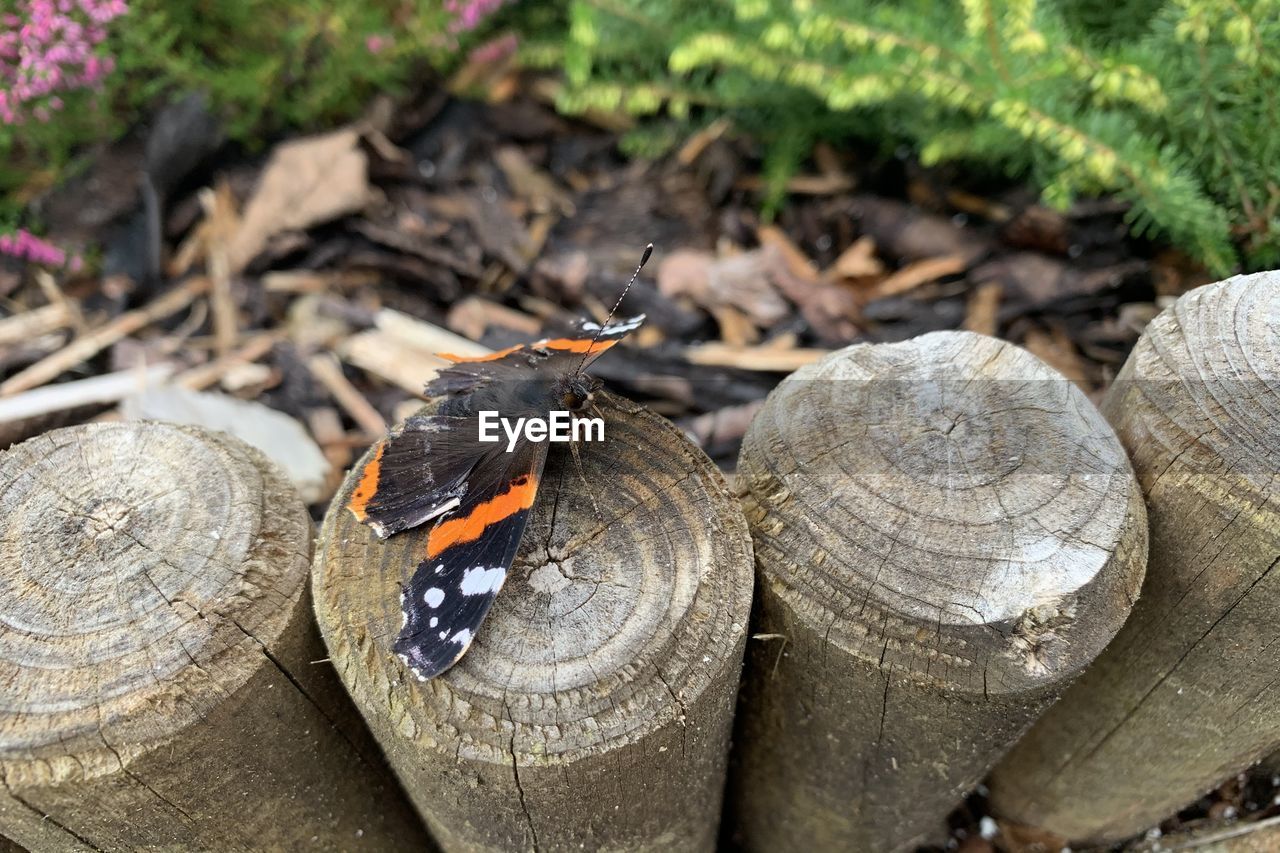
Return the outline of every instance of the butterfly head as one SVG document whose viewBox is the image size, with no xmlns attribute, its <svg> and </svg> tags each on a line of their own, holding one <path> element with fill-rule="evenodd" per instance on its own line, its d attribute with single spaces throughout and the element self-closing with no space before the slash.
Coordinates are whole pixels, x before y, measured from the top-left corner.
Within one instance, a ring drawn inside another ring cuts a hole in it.
<svg viewBox="0 0 1280 853">
<path fill-rule="evenodd" d="M 565 409 L 575 413 L 584 411 L 592 404 L 595 398 L 595 393 L 602 387 L 602 382 L 598 379 L 582 373 L 577 373 L 564 379 L 560 384 L 557 396 Z"/>
</svg>

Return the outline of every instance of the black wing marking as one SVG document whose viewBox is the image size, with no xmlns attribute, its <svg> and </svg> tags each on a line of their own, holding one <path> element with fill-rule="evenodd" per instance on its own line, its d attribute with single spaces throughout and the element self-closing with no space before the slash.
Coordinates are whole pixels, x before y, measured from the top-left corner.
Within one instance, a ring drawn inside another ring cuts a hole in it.
<svg viewBox="0 0 1280 853">
<path fill-rule="evenodd" d="M 427 539 L 426 558 L 419 564 L 401 599 L 404 624 L 392 648 L 421 681 L 432 678 L 450 668 L 465 654 L 501 588 L 513 562 L 534 503 L 547 454 L 547 443 L 523 442 L 510 456 L 507 464 L 495 457 L 474 472 L 472 486 L 459 507 L 437 523 Z"/>
<path fill-rule="evenodd" d="M 420 525 L 458 506 L 466 492 L 468 478 L 475 467 L 494 451 L 495 446 L 478 443 L 474 419 L 434 415 L 414 415 L 402 427 L 379 442 L 346 506 L 358 520 L 370 526 L 380 538 Z"/>
</svg>

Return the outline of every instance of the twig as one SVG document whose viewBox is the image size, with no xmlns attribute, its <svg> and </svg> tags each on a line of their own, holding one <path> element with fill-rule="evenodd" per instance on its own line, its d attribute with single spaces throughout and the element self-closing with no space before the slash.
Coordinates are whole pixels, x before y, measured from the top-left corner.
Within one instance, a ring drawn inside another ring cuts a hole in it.
<svg viewBox="0 0 1280 853">
<path fill-rule="evenodd" d="M 386 432 L 388 426 L 380 414 L 356 388 L 347 380 L 337 359 L 330 353 L 317 353 L 308 360 L 308 366 L 313 376 L 328 390 L 335 400 L 369 436 L 379 436 Z"/>
<path fill-rule="evenodd" d="M 9 317 L 0 320 L 0 347 L 23 343 L 66 327 L 69 323 L 70 319 L 66 306 L 54 303 Z"/>
<path fill-rule="evenodd" d="M 266 355 L 283 336 L 279 330 L 252 335 L 240 348 L 229 354 L 218 358 L 208 363 L 183 372 L 174 379 L 174 384 L 193 390 L 202 390 L 217 382 L 229 371 L 244 364 L 255 362 Z"/>
<path fill-rule="evenodd" d="M 84 405 L 114 403 L 148 387 L 162 383 L 174 370 L 171 364 L 161 364 L 141 369 L 132 369 L 40 388 L 22 393 L 0 401 L 0 424 L 77 408 Z"/>
<path fill-rule="evenodd" d="M 87 333 L 67 346 L 39 361 L 0 384 L 0 397 L 7 397 L 42 385 L 100 352 L 123 338 L 136 332 L 159 319 L 166 317 L 182 309 L 208 290 L 210 283 L 206 277 L 192 279 L 159 297 L 143 307 L 122 314 L 107 324 Z"/>
<path fill-rule="evenodd" d="M 50 304 L 62 307 L 65 312 L 67 321 L 75 330 L 78 335 L 87 332 L 87 326 L 77 304 L 66 296 L 53 277 L 47 270 L 37 270 L 35 277 L 38 284 Z"/>
<path fill-rule="evenodd" d="M 229 188 L 223 183 L 216 191 L 207 188 L 200 191 L 199 198 L 209 223 L 207 250 L 207 260 L 209 275 L 212 281 L 211 301 L 216 349 L 220 357 L 230 355 L 237 337 L 237 311 L 231 292 L 231 267 L 229 245 L 239 226 Z"/>
</svg>

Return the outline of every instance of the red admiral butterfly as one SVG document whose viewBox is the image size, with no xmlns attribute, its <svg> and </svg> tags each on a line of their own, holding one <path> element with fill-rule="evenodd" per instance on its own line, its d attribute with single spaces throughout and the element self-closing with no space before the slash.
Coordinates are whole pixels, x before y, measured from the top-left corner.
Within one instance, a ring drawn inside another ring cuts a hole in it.
<svg viewBox="0 0 1280 853">
<path fill-rule="evenodd" d="M 434 414 L 412 416 L 377 444 L 346 507 L 381 538 L 433 521 L 423 557 L 400 599 L 404 622 L 392 648 L 421 681 L 431 678 L 453 666 L 468 649 L 511 568 L 536 497 L 549 445 L 520 437 L 509 450 L 506 442 L 481 442 L 480 412 L 497 412 L 503 418 L 548 418 L 553 410 L 580 414 L 589 408 L 601 383 L 583 372 L 593 361 L 643 322 L 643 315 L 612 324 L 612 310 L 604 324 L 580 321 L 570 336 L 515 346 L 473 359 L 441 354 L 452 363 L 425 387 L 428 397 L 445 397 Z M 649 244 L 628 288 L 651 255 Z"/>
</svg>

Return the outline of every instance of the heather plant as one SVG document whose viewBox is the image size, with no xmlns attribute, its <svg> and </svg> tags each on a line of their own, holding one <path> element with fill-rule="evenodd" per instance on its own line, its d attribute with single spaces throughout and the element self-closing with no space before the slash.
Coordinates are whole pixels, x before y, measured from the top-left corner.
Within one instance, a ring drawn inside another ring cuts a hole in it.
<svg viewBox="0 0 1280 853">
<path fill-rule="evenodd" d="M 1036 182 L 1049 202 L 1062 206 L 1083 195 L 1114 194 L 1131 202 L 1130 223 L 1135 234 L 1156 234 L 1182 247 L 1217 273 L 1280 263 L 1280 141 L 1275 133 L 1280 62 L 1280 3 L 1275 0 L 1087 0 L 965 0 L 961 3 L 781 0 L 570 0 L 562 34 L 547 32 L 527 49 L 526 56 L 562 68 L 566 83 L 560 106 L 567 111 L 622 110 L 670 125 L 692 125 L 725 114 L 766 143 L 773 202 L 815 139 L 870 138 L 892 147 L 908 143 L 926 163 L 957 161 L 980 173 L 996 168 Z"/>
<path fill-rule="evenodd" d="M 439 2 L 406 2 L 402 0 L 216 0 L 0 0 L 0 234 L 0 253 L 56 266 L 63 264 L 53 247 L 40 248 L 30 233 L 13 230 L 23 218 L 23 202 L 77 167 L 76 155 L 89 143 L 112 139 L 146 116 L 166 98 L 200 91 L 222 117 L 228 136 L 253 148 L 290 129 L 317 128 L 348 120 L 366 108 L 374 93 L 399 93 L 411 80 L 430 69 L 446 71 L 486 37 L 488 20 L 511 0 L 443 0 Z"/>
</svg>

